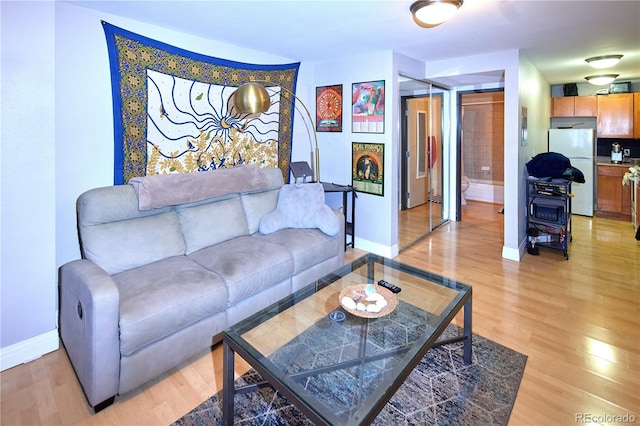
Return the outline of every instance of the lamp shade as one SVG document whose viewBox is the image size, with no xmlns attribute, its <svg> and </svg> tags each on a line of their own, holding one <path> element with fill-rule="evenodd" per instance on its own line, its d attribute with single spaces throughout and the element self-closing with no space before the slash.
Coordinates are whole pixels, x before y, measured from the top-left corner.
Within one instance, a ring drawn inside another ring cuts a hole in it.
<svg viewBox="0 0 640 426">
<path fill-rule="evenodd" d="M 617 64 L 624 55 L 619 54 L 614 55 L 608 55 L 593 57 L 589 58 L 585 60 L 591 67 L 599 69 L 609 68 Z"/>
<path fill-rule="evenodd" d="M 616 74 L 601 74 L 603 75 L 598 75 L 588 76 L 584 78 L 590 83 L 594 85 L 606 85 L 611 83 L 620 75 Z"/>
<path fill-rule="evenodd" d="M 437 26 L 454 16 L 459 7 L 463 4 L 463 0 L 421 0 L 413 3 L 410 8 L 414 21 L 421 27 L 429 28 Z"/>
<path fill-rule="evenodd" d="M 241 85 L 234 93 L 234 104 L 238 112 L 243 113 L 262 113 L 267 111 L 271 105 L 270 97 L 266 89 L 258 83 L 251 82 Z"/>
</svg>

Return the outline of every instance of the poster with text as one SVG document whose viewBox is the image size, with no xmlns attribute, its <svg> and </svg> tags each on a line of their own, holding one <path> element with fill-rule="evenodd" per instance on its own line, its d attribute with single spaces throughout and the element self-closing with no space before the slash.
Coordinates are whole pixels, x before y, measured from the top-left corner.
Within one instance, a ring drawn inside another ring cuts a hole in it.
<svg viewBox="0 0 640 426">
<path fill-rule="evenodd" d="M 384 196 L 384 144 L 374 143 L 352 142 L 352 186 L 356 191 L 374 194 L 375 195 Z"/>
<path fill-rule="evenodd" d="M 385 80 L 375 81 L 356 83 L 352 83 L 352 132 L 357 133 L 384 133 L 385 95 Z"/>
<path fill-rule="evenodd" d="M 342 85 L 334 85 L 330 86 L 316 87 L 316 130 L 319 132 L 342 132 L 342 120 L 343 106 Z"/>
</svg>

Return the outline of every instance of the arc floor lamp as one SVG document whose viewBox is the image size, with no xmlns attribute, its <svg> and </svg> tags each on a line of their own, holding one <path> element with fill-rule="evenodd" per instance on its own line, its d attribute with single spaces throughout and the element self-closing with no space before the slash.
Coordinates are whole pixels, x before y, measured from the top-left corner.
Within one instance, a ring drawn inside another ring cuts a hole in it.
<svg viewBox="0 0 640 426">
<path fill-rule="evenodd" d="M 233 93 L 235 109 L 239 112 L 249 114 L 264 113 L 271 107 L 271 101 L 268 89 L 274 93 L 278 92 L 272 88 L 266 88 L 263 84 L 275 84 L 270 82 L 262 80 L 253 80 L 253 81 L 243 84 Z M 309 110 L 302 100 L 290 90 L 282 86 L 278 86 L 282 90 L 293 97 L 303 108 L 309 120 L 309 125 L 305 124 L 309 135 L 311 148 L 310 156 L 314 181 L 320 182 L 320 166 L 318 141 L 314 125 L 314 121 Z M 315 156 L 313 147 L 310 133 L 313 134 L 313 139 L 315 142 Z"/>
</svg>

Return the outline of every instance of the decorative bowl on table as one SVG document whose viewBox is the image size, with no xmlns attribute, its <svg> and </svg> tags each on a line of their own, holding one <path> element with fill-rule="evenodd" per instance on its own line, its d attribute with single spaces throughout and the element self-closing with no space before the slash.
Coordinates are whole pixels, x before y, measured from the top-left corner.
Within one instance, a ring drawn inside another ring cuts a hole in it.
<svg viewBox="0 0 640 426">
<path fill-rule="evenodd" d="M 397 305 L 397 299 L 396 295 L 386 288 L 372 284 L 354 284 L 344 288 L 339 295 L 339 300 L 341 305 L 347 312 L 359 317 L 368 318 L 378 318 L 389 314 L 394 310 Z"/>
</svg>

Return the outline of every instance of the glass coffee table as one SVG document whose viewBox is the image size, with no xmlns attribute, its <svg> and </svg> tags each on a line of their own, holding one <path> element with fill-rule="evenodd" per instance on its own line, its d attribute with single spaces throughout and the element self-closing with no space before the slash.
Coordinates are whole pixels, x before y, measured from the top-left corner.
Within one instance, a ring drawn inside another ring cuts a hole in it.
<svg viewBox="0 0 640 426">
<path fill-rule="evenodd" d="M 386 258 L 367 254 L 226 330 L 223 337 L 223 424 L 232 425 L 234 418 L 234 394 L 255 391 L 265 385 L 273 387 L 283 395 L 314 423 L 331 425 L 371 423 L 431 347 L 463 341 L 463 358 L 470 365 L 472 354 L 472 287 Z M 265 382 L 238 388 L 234 384 L 234 357 L 236 353 L 263 377 Z M 463 308 L 463 326 L 455 337 L 439 341 L 441 334 Z M 393 293 L 377 284 L 381 279 L 400 288 L 400 292 Z"/>
</svg>

